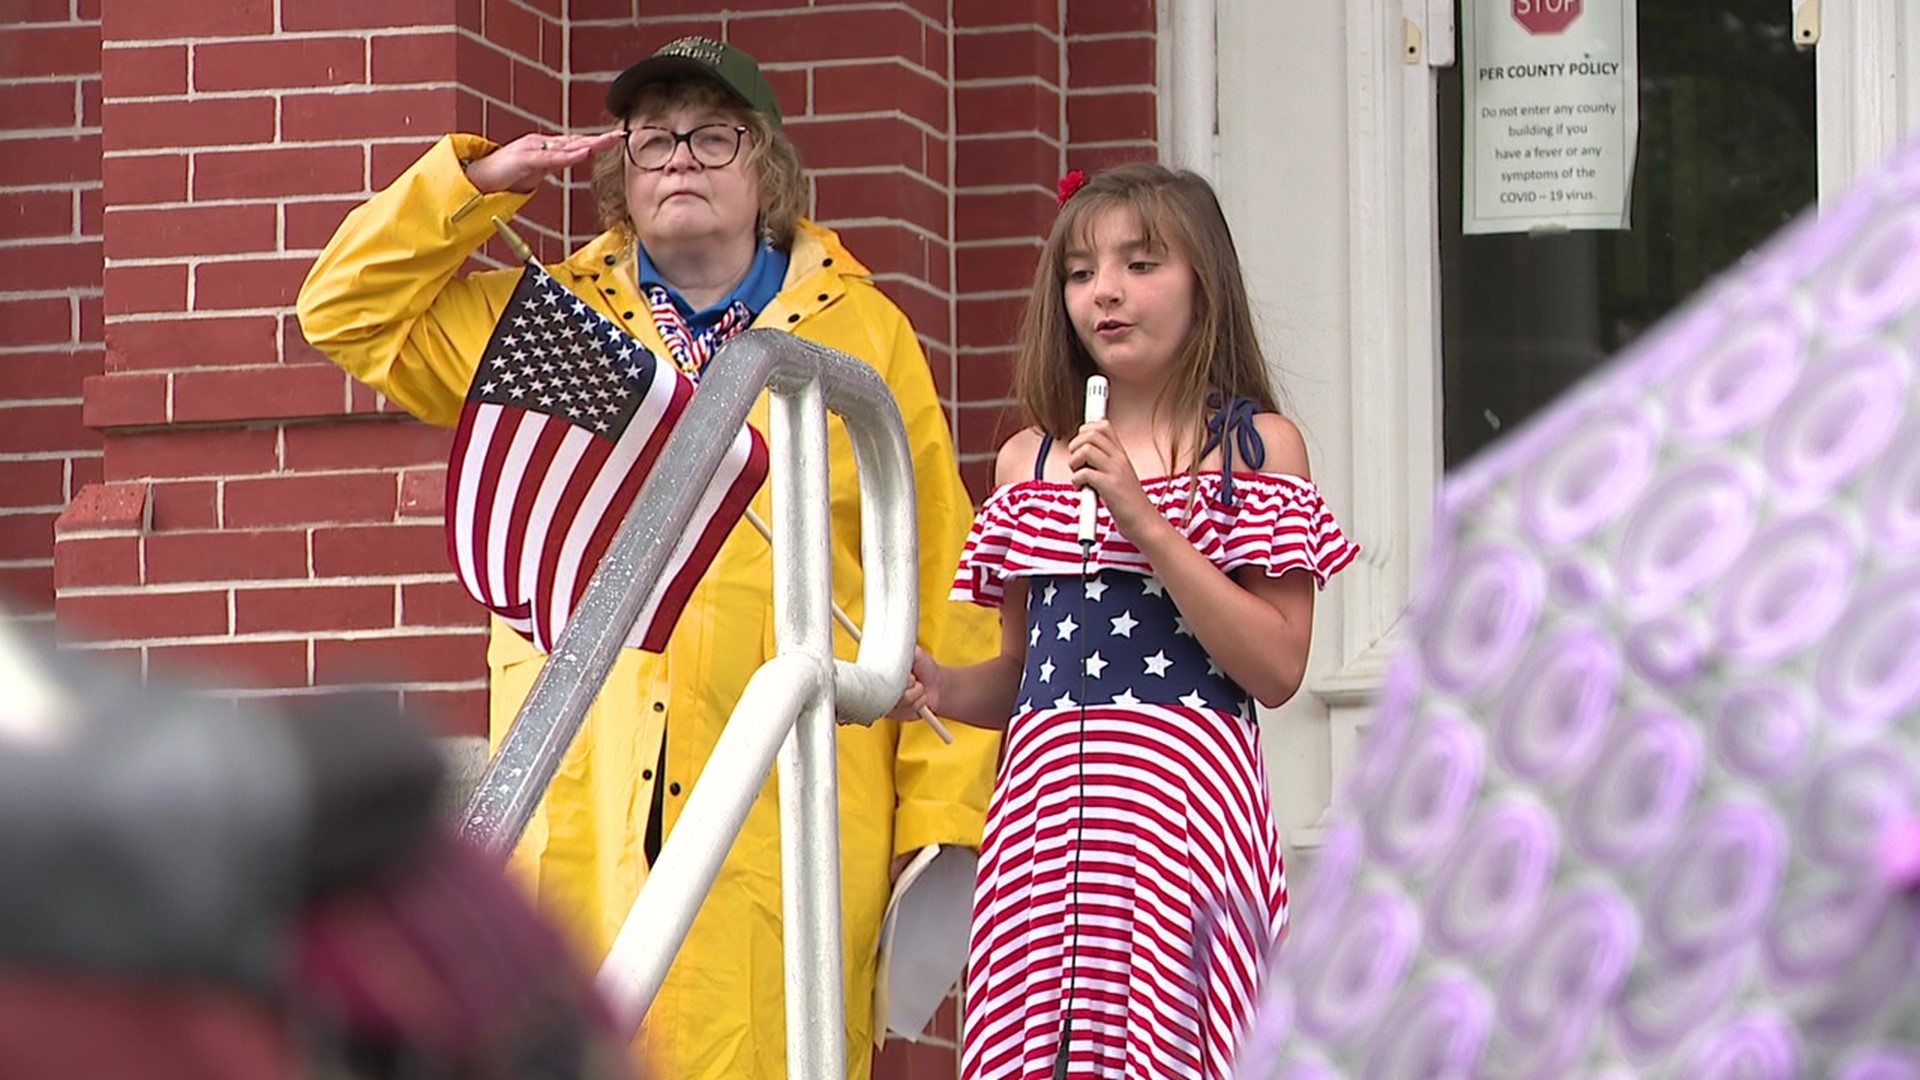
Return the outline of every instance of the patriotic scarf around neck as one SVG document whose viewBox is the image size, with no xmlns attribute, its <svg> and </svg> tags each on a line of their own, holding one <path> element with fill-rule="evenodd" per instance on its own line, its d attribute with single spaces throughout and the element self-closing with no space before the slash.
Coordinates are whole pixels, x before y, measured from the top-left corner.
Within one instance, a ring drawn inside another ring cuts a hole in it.
<svg viewBox="0 0 1920 1080">
<path fill-rule="evenodd" d="M 744 303 L 737 299 L 730 304 L 718 322 L 700 331 L 691 330 L 666 287 L 656 284 L 647 284 L 643 286 L 656 325 L 676 364 L 683 373 L 696 380 L 703 374 L 715 351 L 748 326 L 754 316 Z"/>
</svg>

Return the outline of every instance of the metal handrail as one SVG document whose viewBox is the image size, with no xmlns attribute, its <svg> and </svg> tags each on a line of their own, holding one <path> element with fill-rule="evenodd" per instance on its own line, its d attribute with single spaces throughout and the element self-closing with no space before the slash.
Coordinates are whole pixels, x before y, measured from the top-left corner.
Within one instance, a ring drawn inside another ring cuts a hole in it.
<svg viewBox="0 0 1920 1080">
<path fill-rule="evenodd" d="M 844 1077 L 844 976 L 841 950 L 836 722 L 870 723 L 893 707 L 906 683 L 918 624 L 917 537 L 912 464 L 904 427 L 890 390 L 870 366 L 782 331 L 745 332 L 721 349 L 685 410 L 482 778 L 461 822 L 462 834 L 504 856 L 518 841 L 591 707 L 722 457 L 764 388 L 771 391 L 769 434 L 775 523 L 772 545 L 777 656 L 753 678 L 705 769 L 602 968 L 600 982 L 622 1020 L 637 1028 L 763 783 L 774 745 L 779 750 L 789 1074 L 797 1079 Z M 843 417 L 859 470 L 865 626 L 854 662 L 833 657 L 831 523 L 826 411 Z"/>
</svg>

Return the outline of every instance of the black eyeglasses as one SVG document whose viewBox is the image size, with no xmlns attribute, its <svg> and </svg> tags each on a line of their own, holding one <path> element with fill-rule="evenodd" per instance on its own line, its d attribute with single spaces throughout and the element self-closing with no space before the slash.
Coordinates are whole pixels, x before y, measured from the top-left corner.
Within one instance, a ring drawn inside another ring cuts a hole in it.
<svg viewBox="0 0 1920 1080">
<path fill-rule="evenodd" d="M 627 155 L 636 168 L 654 172 L 667 166 L 683 142 L 687 145 L 695 161 L 704 167 L 718 169 L 729 165 L 737 156 L 748 128 L 738 124 L 710 123 L 682 133 L 651 125 L 627 130 L 625 143 Z"/>
</svg>

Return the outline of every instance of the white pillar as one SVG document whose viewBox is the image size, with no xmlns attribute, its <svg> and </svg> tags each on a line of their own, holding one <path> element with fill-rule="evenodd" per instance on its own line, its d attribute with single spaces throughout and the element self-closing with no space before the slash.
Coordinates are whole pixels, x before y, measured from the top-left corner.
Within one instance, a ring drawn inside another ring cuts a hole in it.
<svg viewBox="0 0 1920 1080">
<path fill-rule="evenodd" d="M 1171 19 L 1161 19 L 1162 31 L 1171 30 L 1171 47 L 1164 53 L 1170 61 L 1171 77 L 1162 81 L 1163 88 L 1171 90 L 1172 108 L 1161 113 L 1170 123 L 1170 131 L 1161 139 L 1172 165 L 1191 170 L 1211 179 L 1216 178 L 1215 155 L 1217 119 L 1217 81 L 1216 0 L 1166 0 L 1171 6 Z"/>
</svg>

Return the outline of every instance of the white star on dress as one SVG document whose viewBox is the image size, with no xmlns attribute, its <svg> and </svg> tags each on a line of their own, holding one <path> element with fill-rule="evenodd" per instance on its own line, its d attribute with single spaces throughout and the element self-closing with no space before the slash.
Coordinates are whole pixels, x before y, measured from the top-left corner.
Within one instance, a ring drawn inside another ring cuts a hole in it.
<svg viewBox="0 0 1920 1080">
<path fill-rule="evenodd" d="M 1039 669 L 1040 681 L 1044 683 L 1049 681 L 1054 670 L 1054 666 L 1051 660 L 1047 659 L 1042 662 Z"/>
<path fill-rule="evenodd" d="M 1172 662 L 1162 650 L 1144 658 L 1145 668 L 1145 674 L 1164 678 L 1167 670 L 1171 666 Z"/>
<path fill-rule="evenodd" d="M 1112 635 L 1130 638 L 1132 629 L 1138 625 L 1138 621 L 1132 617 L 1130 610 L 1123 612 L 1121 616 L 1115 617 L 1109 620 L 1112 628 Z"/>
<path fill-rule="evenodd" d="M 1078 626 L 1070 616 L 1065 616 L 1057 626 L 1058 639 L 1063 641 L 1072 640 L 1074 633 L 1078 630 Z"/>
<path fill-rule="evenodd" d="M 1123 690 L 1113 698 L 1113 703 L 1117 705 L 1132 706 L 1140 704 L 1139 699 L 1129 690 Z"/>
<path fill-rule="evenodd" d="M 1055 699 L 1053 703 L 1053 707 L 1061 709 L 1067 709 L 1074 708 L 1077 703 L 1072 700 L 1071 696 L 1067 694 L 1063 694 L 1060 698 Z"/>
<path fill-rule="evenodd" d="M 1149 575 L 1144 579 L 1142 588 L 1145 595 L 1157 596 L 1164 596 L 1164 584 L 1155 576 Z"/>
<path fill-rule="evenodd" d="M 1207 671 L 1210 676 L 1223 676 L 1224 672 L 1220 669 L 1210 656 L 1207 663 Z"/>
<path fill-rule="evenodd" d="M 1108 586 L 1105 582 L 1096 578 L 1086 583 L 1084 588 L 1088 599 L 1093 602 L 1100 602 Z"/>
<path fill-rule="evenodd" d="M 1036 625 L 1030 628 L 1029 645 L 1037 645 L 1040 639 L 1041 631 L 1040 626 Z"/>
<path fill-rule="evenodd" d="M 1176 615 L 1175 620 L 1175 632 L 1178 634 L 1193 637 L 1195 636 L 1189 626 L 1184 616 Z"/>
<path fill-rule="evenodd" d="M 1182 704 L 1197 710 L 1207 708 L 1207 701 L 1195 690 L 1179 698 Z"/>
<path fill-rule="evenodd" d="M 1043 592 L 1043 604 L 1048 605 L 1052 604 L 1056 595 L 1056 586 L 1050 582 Z"/>
<path fill-rule="evenodd" d="M 1085 662 L 1086 674 L 1095 679 L 1101 678 L 1102 673 L 1108 662 L 1103 659 L 1098 652 L 1094 652 Z"/>
</svg>

